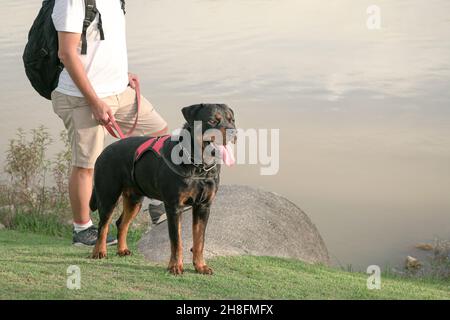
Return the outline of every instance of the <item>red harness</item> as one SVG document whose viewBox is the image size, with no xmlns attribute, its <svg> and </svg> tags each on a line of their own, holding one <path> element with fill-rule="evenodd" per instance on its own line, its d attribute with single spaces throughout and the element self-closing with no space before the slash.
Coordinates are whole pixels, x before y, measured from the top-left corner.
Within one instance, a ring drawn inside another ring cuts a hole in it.
<svg viewBox="0 0 450 320">
<path fill-rule="evenodd" d="M 161 149 L 163 146 L 166 140 L 170 138 L 170 135 L 165 135 L 163 136 L 157 137 L 153 137 L 149 139 L 140 145 L 136 150 L 134 162 L 136 162 L 141 158 L 143 154 L 150 150 L 154 152 L 159 156 L 161 156 Z"/>
<path fill-rule="evenodd" d="M 135 165 L 140 158 L 148 151 L 154 152 L 157 156 L 161 157 L 161 150 L 164 145 L 165 141 L 172 137 L 169 135 L 165 135 L 163 136 L 150 138 L 140 145 L 136 150 L 134 159 L 131 172 L 131 177 L 133 181 L 137 188 L 142 194 L 147 196 L 142 190 L 135 178 Z"/>
</svg>

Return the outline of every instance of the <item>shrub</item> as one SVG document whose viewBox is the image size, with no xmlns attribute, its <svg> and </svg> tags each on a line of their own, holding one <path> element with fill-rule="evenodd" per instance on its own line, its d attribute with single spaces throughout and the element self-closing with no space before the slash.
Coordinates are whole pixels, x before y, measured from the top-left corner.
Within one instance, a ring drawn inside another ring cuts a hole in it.
<svg viewBox="0 0 450 320">
<path fill-rule="evenodd" d="M 67 213 L 69 208 L 68 189 L 68 181 L 71 168 L 71 156 L 70 145 L 65 131 L 61 132 L 60 137 L 65 147 L 58 153 L 53 161 L 47 159 L 46 152 L 53 141 L 44 125 L 35 129 L 31 129 L 28 134 L 21 128 L 17 130 L 16 137 L 10 140 L 6 156 L 6 161 L 4 170 L 8 177 L 8 182 L 0 185 L 2 211 L 0 217 L 3 223 L 7 226 L 17 225 L 16 215 L 48 215 L 52 214 L 59 215 L 61 222 L 65 217 L 60 213 Z"/>
</svg>

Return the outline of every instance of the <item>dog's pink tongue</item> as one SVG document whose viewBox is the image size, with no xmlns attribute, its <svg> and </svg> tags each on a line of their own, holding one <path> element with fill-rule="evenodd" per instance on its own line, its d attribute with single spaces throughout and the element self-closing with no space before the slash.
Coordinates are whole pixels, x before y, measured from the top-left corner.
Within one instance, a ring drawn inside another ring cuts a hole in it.
<svg viewBox="0 0 450 320">
<path fill-rule="evenodd" d="M 233 152 L 230 146 L 229 145 L 223 146 L 225 145 L 220 145 L 219 148 L 222 158 L 224 164 L 230 167 L 231 166 L 235 164 L 235 160 Z"/>
</svg>

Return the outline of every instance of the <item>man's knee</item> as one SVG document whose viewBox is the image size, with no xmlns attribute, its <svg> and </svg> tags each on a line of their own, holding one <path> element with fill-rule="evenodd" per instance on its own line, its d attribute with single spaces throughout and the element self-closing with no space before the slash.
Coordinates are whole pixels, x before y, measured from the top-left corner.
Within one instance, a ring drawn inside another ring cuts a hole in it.
<svg viewBox="0 0 450 320">
<path fill-rule="evenodd" d="M 73 168 L 72 166 L 72 176 L 76 176 L 78 178 L 92 178 L 94 170 L 95 169 L 90 168 L 86 168 L 78 167 L 74 166 Z"/>
</svg>

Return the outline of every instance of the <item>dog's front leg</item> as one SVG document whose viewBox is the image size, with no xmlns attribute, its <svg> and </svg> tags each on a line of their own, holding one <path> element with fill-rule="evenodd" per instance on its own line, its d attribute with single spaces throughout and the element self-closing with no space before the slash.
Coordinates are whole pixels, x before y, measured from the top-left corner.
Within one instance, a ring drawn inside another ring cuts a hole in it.
<svg viewBox="0 0 450 320">
<path fill-rule="evenodd" d="M 171 246 L 171 256 L 170 261 L 168 267 L 169 272 L 175 275 L 179 275 L 183 273 L 184 269 L 183 268 L 182 247 L 181 228 L 181 220 L 182 210 L 178 207 L 165 204 L 168 223 L 169 235 Z"/>
<path fill-rule="evenodd" d="M 193 232 L 193 246 L 192 250 L 193 256 L 193 263 L 195 268 L 198 273 L 210 275 L 212 274 L 212 269 L 206 265 L 203 255 L 205 236 L 205 232 L 210 212 L 210 204 L 203 204 L 199 205 L 193 205 L 193 224 L 192 228 Z"/>
</svg>

